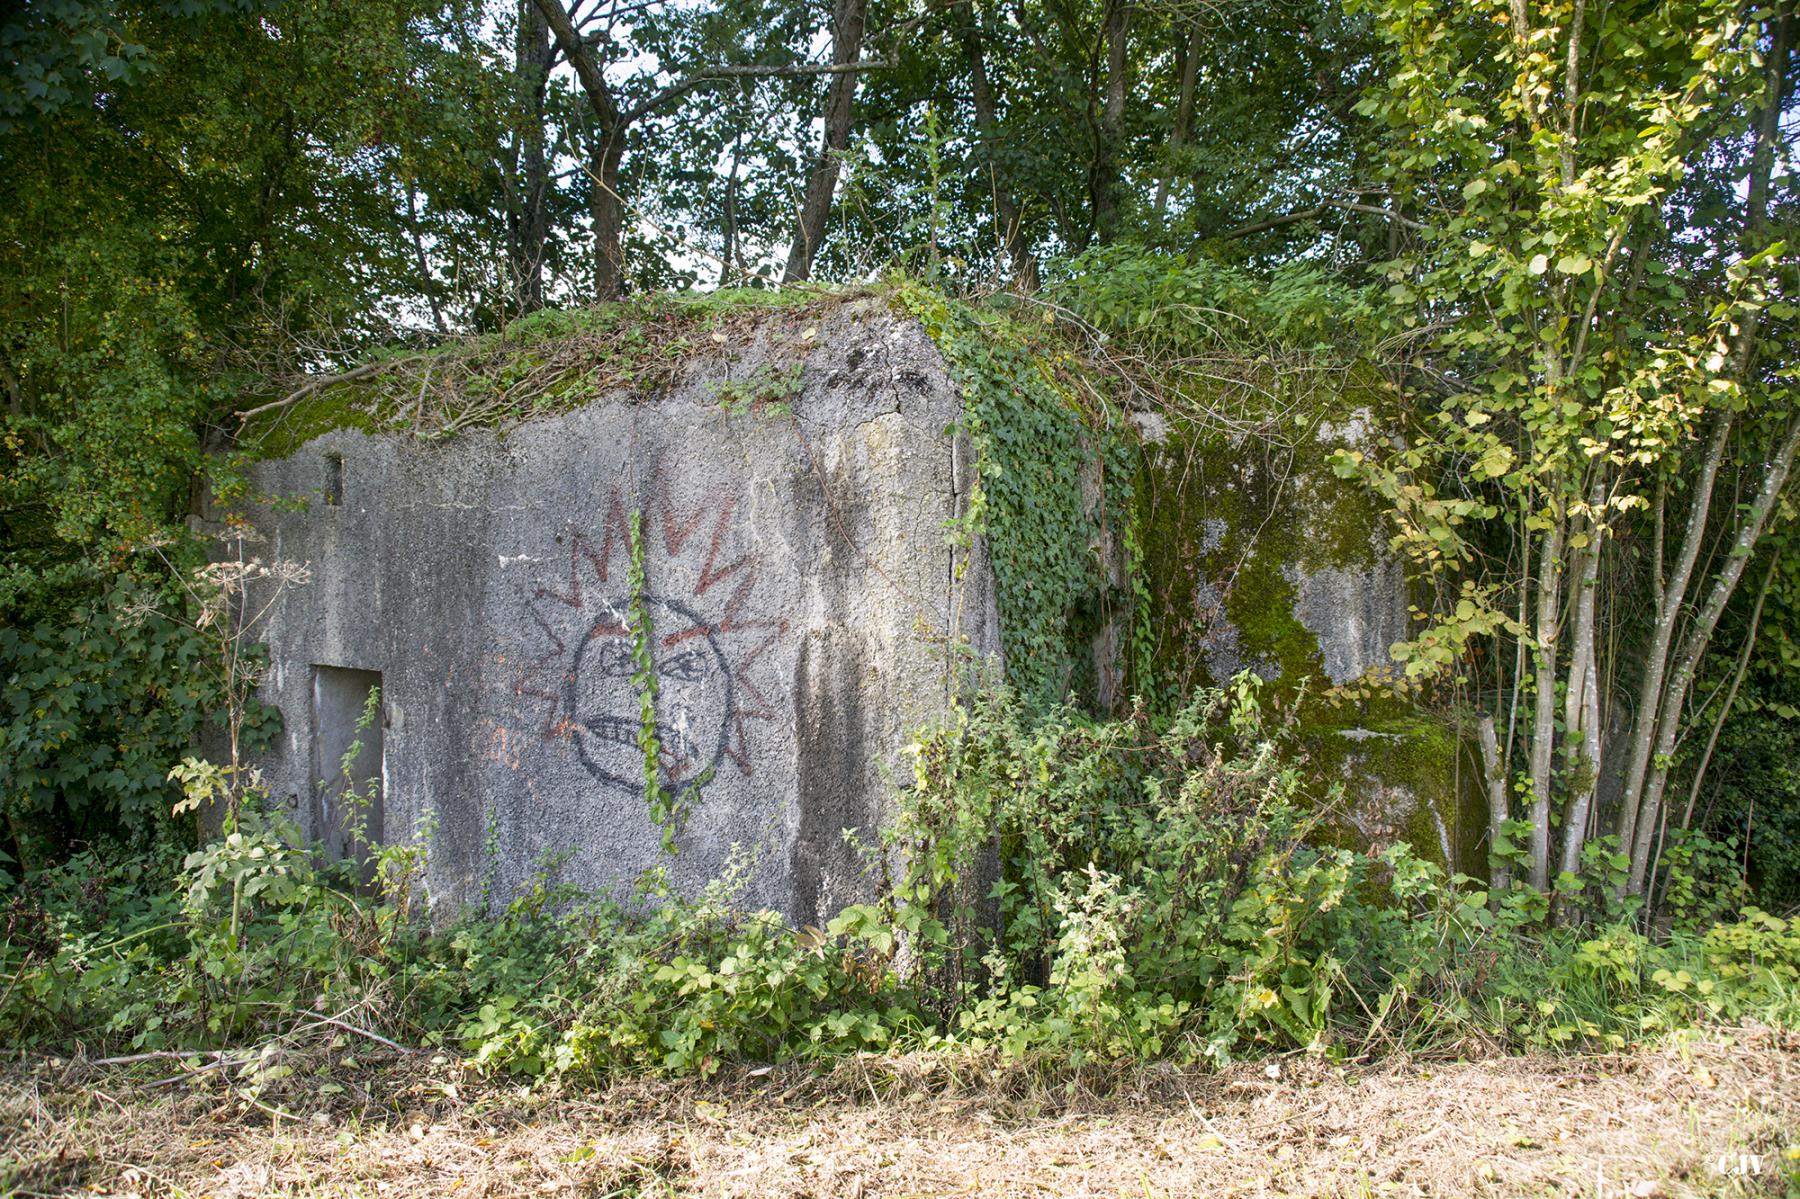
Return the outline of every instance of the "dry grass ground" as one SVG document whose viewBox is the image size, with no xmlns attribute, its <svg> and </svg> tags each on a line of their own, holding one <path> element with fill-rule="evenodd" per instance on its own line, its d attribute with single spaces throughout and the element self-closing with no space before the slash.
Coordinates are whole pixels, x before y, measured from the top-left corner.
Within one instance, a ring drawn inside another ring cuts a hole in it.
<svg viewBox="0 0 1800 1199">
<path fill-rule="evenodd" d="M 1201 1075 L 1154 1068 L 1053 1084 L 1028 1071 L 991 1072 L 940 1056 L 846 1061 L 824 1073 L 785 1068 L 699 1083 L 624 1083 L 599 1092 L 532 1091 L 463 1079 L 451 1063 L 347 1067 L 340 1058 L 297 1071 L 264 1098 L 291 1116 L 255 1107 L 216 1070 L 164 1087 L 95 1067 L 38 1061 L 0 1069 L 0 1191 L 22 1195 L 361 1196 L 895 1196 L 1471 1196 L 1788 1195 L 1795 1163 L 1783 1153 L 1800 1142 L 1800 1037 L 1742 1029 L 1623 1054 L 1426 1063 L 1396 1059 L 1348 1068 L 1298 1056 Z"/>
</svg>

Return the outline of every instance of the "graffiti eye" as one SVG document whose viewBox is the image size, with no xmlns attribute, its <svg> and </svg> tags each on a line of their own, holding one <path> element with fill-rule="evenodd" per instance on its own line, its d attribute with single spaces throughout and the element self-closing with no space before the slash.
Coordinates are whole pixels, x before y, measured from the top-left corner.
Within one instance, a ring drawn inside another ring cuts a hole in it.
<svg viewBox="0 0 1800 1199">
<path fill-rule="evenodd" d="M 664 676 L 685 681 L 695 681 L 705 678 L 708 672 L 705 658 L 698 652 L 689 651 L 677 655 L 663 664 L 660 671 Z"/>
<path fill-rule="evenodd" d="M 630 650 L 623 640 L 607 640 L 598 647 L 598 655 L 595 661 L 595 667 L 602 676 L 611 677 L 628 677 L 633 673 L 634 664 Z"/>
</svg>

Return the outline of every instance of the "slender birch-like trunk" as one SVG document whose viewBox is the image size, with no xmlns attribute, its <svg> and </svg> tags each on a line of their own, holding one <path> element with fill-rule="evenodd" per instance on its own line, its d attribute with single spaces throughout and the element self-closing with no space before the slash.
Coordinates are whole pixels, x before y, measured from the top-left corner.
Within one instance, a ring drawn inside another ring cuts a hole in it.
<svg viewBox="0 0 1800 1199">
<path fill-rule="evenodd" d="M 1588 490 L 1585 534 L 1590 540 L 1576 552 L 1574 611 L 1568 677 L 1565 684 L 1564 733 L 1567 757 L 1574 788 L 1565 814 L 1559 871 L 1576 872 L 1585 840 L 1590 811 L 1601 767 L 1602 748 L 1599 724 L 1599 692 L 1601 684 L 1597 668 L 1597 601 L 1604 532 L 1599 509 L 1605 498 L 1604 481 L 1597 477 Z"/>
<path fill-rule="evenodd" d="M 1776 454 L 1764 467 L 1758 495 L 1742 521 L 1724 565 L 1684 640 L 1661 705 L 1657 740 L 1632 847 L 1628 891 L 1642 895 L 1652 856 L 1652 837 L 1657 826 L 1681 717 L 1700 659 L 1762 533 L 1788 479 L 1796 451 L 1800 449 L 1800 421 L 1794 421 Z"/>
<path fill-rule="evenodd" d="M 1779 556 L 1772 556 L 1755 599 L 1746 635 L 1735 664 L 1731 683 L 1694 771 L 1680 827 L 1684 830 L 1690 828 L 1697 799 L 1727 718 L 1731 712 L 1752 658 L 1757 641 L 1763 609 L 1779 565 Z"/>
<path fill-rule="evenodd" d="M 1494 715 L 1482 712 L 1477 721 L 1477 734 L 1484 770 L 1484 779 L 1489 809 L 1489 845 L 1491 854 L 1504 835 L 1504 827 L 1510 819 L 1509 782 L 1496 731 Z M 1511 873 L 1508 867 L 1496 864 L 1490 868 L 1490 891 L 1497 893 L 1507 890 L 1511 884 Z"/>
<path fill-rule="evenodd" d="M 1709 524 L 1714 487 L 1736 422 L 1732 413 L 1718 417 L 1697 480 L 1673 576 L 1663 589 L 1646 666 L 1623 792 L 1619 829 L 1621 842 L 1632 852 L 1627 891 L 1640 895 L 1651 867 L 1652 850 L 1667 774 L 1680 730 L 1680 718 L 1698 661 L 1756 543 L 1790 469 L 1799 425 L 1764 468 L 1759 497 L 1733 537 L 1733 551 L 1702 610 L 1693 622 L 1669 672 L 1676 628 L 1703 544 L 1712 539 Z M 1766 93 L 1756 121 L 1746 194 L 1745 249 L 1757 250 L 1767 228 L 1767 199 L 1783 105 L 1791 91 L 1792 2 L 1782 4 L 1773 33 Z M 1758 314 L 1753 310 L 1741 320 L 1734 358 L 1737 377 L 1747 379 L 1753 366 Z"/>
<path fill-rule="evenodd" d="M 1563 545 L 1565 517 L 1559 514 L 1542 535 L 1536 594 L 1536 642 L 1534 648 L 1534 705 L 1530 771 L 1532 793 L 1531 884 L 1541 890 L 1548 888 L 1554 753 L 1556 745 L 1555 685 L 1557 669 Z"/>
<path fill-rule="evenodd" d="M 1617 829 L 1622 846 L 1635 845 L 1644 787 L 1658 735 L 1657 723 L 1678 619 L 1705 534 L 1714 486 L 1734 422 L 1729 414 L 1719 416 L 1704 455 L 1674 569 L 1660 587 L 1661 601 L 1657 607 L 1637 693 L 1638 704 L 1621 793 L 1622 800 Z"/>
</svg>

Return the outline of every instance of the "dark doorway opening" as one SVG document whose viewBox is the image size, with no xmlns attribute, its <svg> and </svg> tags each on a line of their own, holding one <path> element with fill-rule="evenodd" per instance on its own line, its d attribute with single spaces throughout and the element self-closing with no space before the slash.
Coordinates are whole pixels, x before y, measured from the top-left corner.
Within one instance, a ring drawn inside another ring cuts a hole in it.
<svg viewBox="0 0 1800 1199">
<path fill-rule="evenodd" d="M 384 837 L 384 780 L 383 707 L 380 697 L 380 672 L 319 665 L 313 668 L 312 709 L 312 762 L 314 827 L 330 859 L 356 861 L 365 885 L 373 880 L 372 848 Z"/>
</svg>

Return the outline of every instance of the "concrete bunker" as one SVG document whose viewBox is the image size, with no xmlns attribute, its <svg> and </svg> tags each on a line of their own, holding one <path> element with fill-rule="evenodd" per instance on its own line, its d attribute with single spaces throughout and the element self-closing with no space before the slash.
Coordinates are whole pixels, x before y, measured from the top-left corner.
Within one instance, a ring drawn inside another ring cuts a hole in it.
<svg viewBox="0 0 1800 1199">
<path fill-rule="evenodd" d="M 502 340 L 465 402 L 480 405 L 521 377 L 559 380 L 521 412 L 459 428 L 460 413 L 422 414 L 432 375 L 372 399 L 327 395 L 323 414 L 281 413 L 251 474 L 264 556 L 310 564 L 313 581 L 278 598 L 265 628 L 272 659 L 262 695 L 284 714 L 282 735 L 260 765 L 307 835 L 346 857 L 360 851 L 331 802 L 351 710 L 380 682 L 379 727 L 350 786 L 376 796 L 369 836 L 400 842 L 429 831 L 427 889 L 439 908 L 505 901 L 541 869 L 585 888 L 622 887 L 659 866 L 689 895 L 729 871 L 744 881 L 740 900 L 810 924 L 874 893 L 880 872 L 869 854 L 913 768 L 904 747 L 951 702 L 959 663 L 1001 655 L 1004 610 L 984 543 L 945 535 L 967 511 L 977 465 L 963 426 L 965 392 L 926 328 L 879 297 L 751 309 L 720 335 L 666 335 L 680 352 L 611 366 L 573 314 L 542 313 L 542 337 Z M 1379 514 L 1308 451 L 1280 488 L 1263 487 L 1252 459 L 1230 448 L 1174 453 L 1184 432 L 1162 428 L 1138 438 L 1138 570 L 1169 638 L 1155 645 L 1157 674 L 1181 689 L 1240 670 L 1343 684 L 1377 664 L 1409 618 L 1402 572 L 1380 554 Z M 1459 740 L 1415 710 L 1393 703 L 1333 716 L 1308 733 L 1321 781 L 1345 784 L 1338 835 L 1377 846 L 1402 837 L 1453 867 L 1474 867 L 1482 815 L 1470 809 Z M 1115 623 L 1069 636 L 1094 667 L 1094 704 L 1120 706 L 1125 639 Z M 672 857 L 646 806 L 644 736 L 654 730 L 659 783 L 687 807 Z M 1096 586 L 1124 594 L 1123 566 L 1097 571 Z M 654 683 L 653 717 L 641 706 L 646 683 Z"/>
</svg>

